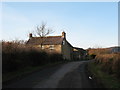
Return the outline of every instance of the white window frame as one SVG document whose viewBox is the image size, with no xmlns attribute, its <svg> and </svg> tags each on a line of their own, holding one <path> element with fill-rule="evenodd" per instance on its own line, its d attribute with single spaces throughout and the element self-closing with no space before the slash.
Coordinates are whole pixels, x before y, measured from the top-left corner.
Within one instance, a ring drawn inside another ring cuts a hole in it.
<svg viewBox="0 0 120 90">
<path fill-rule="evenodd" d="M 65 45 L 65 40 L 63 40 L 63 45 Z"/>
<path fill-rule="evenodd" d="M 50 45 L 49 48 L 51 50 L 55 49 L 54 48 L 54 45 Z"/>
<path fill-rule="evenodd" d="M 42 49 L 44 49 L 44 46 L 42 44 Z"/>
</svg>

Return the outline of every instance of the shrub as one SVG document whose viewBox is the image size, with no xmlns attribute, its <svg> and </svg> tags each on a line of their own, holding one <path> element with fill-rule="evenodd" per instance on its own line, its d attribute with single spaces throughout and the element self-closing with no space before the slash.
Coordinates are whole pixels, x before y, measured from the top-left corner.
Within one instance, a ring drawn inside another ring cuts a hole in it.
<svg viewBox="0 0 120 90">
<path fill-rule="evenodd" d="M 2 69 L 3 73 L 11 72 L 14 71 L 30 66 L 36 66 L 43 65 L 49 63 L 59 62 L 59 61 L 63 60 L 62 57 L 63 56 L 57 53 L 51 53 L 51 54 L 41 50 L 39 50 L 35 48 L 30 46 L 26 46 L 24 43 L 14 42 L 2 42 L 2 64 L 3 68 Z"/>
<path fill-rule="evenodd" d="M 91 54 L 90 57 L 90 59 L 95 59 L 96 55 L 95 54 Z"/>
<path fill-rule="evenodd" d="M 117 54 L 105 54 L 97 55 L 95 59 L 96 59 L 95 63 L 101 65 L 103 71 L 104 71 L 110 74 L 115 74 L 116 76 L 120 76 L 120 53 L 115 53 Z"/>
<path fill-rule="evenodd" d="M 109 48 L 95 48 L 97 49 L 93 48 L 95 49 L 88 49 L 89 56 L 90 55 L 94 54 L 95 55 L 106 54 L 110 54 L 111 52 Z"/>
<path fill-rule="evenodd" d="M 59 61 L 63 60 L 62 55 L 58 53 L 54 53 L 50 54 L 50 62 L 61 62 Z"/>
</svg>

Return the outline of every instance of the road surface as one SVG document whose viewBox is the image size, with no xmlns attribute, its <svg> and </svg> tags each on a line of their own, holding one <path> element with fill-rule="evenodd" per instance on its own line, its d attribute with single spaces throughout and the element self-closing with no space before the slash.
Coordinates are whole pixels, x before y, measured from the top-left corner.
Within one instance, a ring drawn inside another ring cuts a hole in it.
<svg viewBox="0 0 120 90">
<path fill-rule="evenodd" d="M 90 79 L 88 73 L 86 69 L 86 64 L 90 61 L 78 61 L 74 62 L 70 62 L 62 65 L 58 65 L 53 67 L 47 68 L 44 69 L 31 74 L 32 75 L 29 75 L 20 80 L 15 82 L 8 85 L 4 85 L 3 88 L 94 88 L 94 86 L 92 82 L 92 79 Z"/>
</svg>

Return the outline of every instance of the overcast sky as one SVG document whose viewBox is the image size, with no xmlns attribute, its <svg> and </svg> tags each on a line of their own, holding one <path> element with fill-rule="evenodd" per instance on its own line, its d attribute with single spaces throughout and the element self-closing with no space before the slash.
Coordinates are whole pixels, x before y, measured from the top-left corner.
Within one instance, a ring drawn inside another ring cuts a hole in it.
<svg viewBox="0 0 120 90">
<path fill-rule="evenodd" d="M 67 39 L 73 46 L 82 48 L 97 47 L 107 47 L 116 46 L 118 43 L 118 3 L 116 2 L 67 2 L 15 2 L 3 2 L 2 5 L 2 39 L 5 40 L 12 40 L 16 39 L 23 40 L 27 40 L 28 38 L 28 33 L 35 29 L 36 26 L 41 24 L 42 21 L 46 22 L 48 27 L 52 28 L 55 32 L 50 35 L 61 35 L 62 31 L 65 31 Z"/>
</svg>

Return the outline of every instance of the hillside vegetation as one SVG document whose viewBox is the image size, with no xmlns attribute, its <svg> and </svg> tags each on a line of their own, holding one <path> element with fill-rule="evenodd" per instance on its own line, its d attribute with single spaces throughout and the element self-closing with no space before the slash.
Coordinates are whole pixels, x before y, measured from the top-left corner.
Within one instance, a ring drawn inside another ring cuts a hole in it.
<svg viewBox="0 0 120 90">
<path fill-rule="evenodd" d="M 108 88 L 111 87 L 119 87 L 120 89 L 120 85 L 117 83 L 113 83 L 115 82 L 113 81 L 118 82 L 120 83 L 120 53 L 112 53 L 111 54 L 110 49 L 104 49 L 106 48 L 102 49 L 98 48 L 99 49 L 90 49 L 88 53 L 90 54 L 88 55 L 96 55 L 95 60 L 91 65 L 92 73 L 96 73 L 97 77 L 98 77 L 102 80 L 103 80 L 102 82 L 106 84 Z M 109 81 L 108 79 L 109 77 Z"/>
</svg>

